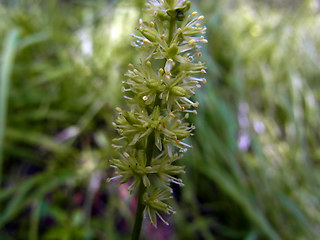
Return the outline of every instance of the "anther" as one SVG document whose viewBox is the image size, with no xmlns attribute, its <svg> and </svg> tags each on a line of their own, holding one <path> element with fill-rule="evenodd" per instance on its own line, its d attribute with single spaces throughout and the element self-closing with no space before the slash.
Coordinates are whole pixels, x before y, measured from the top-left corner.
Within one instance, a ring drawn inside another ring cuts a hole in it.
<svg viewBox="0 0 320 240">
<path fill-rule="evenodd" d="M 146 64 L 149 68 L 151 66 L 151 62 L 149 61 L 147 61 Z"/>
<path fill-rule="evenodd" d="M 192 39 L 188 41 L 189 44 L 193 44 L 196 43 L 196 40 Z"/>
<path fill-rule="evenodd" d="M 121 112 L 122 111 L 121 108 L 117 107 L 114 109 L 118 112 Z"/>
<path fill-rule="evenodd" d="M 206 39 L 202 39 L 203 44 L 204 43 L 208 43 L 208 40 Z"/>
<path fill-rule="evenodd" d="M 200 16 L 199 15 L 198 20 L 203 20 L 204 18 L 204 16 Z"/>
<path fill-rule="evenodd" d="M 186 110 L 185 109 L 183 106 L 179 109 L 182 111 Z"/>
<path fill-rule="evenodd" d="M 168 115 L 172 118 L 176 117 L 175 116 L 173 113 L 171 113 Z"/>
<path fill-rule="evenodd" d="M 205 78 L 203 78 L 202 81 L 204 84 L 207 82 Z"/>
<path fill-rule="evenodd" d="M 200 84 L 196 84 L 196 88 L 200 89 L 201 87 L 201 85 Z"/>
<path fill-rule="evenodd" d="M 194 26 L 199 27 L 202 25 L 199 23 L 198 23 Z"/>
<path fill-rule="evenodd" d="M 127 158 L 131 157 L 130 156 L 127 152 L 124 152 L 123 155 Z"/>
<path fill-rule="evenodd" d="M 139 20 L 139 24 L 142 25 L 143 23 L 143 21 L 141 17 Z"/>
<path fill-rule="evenodd" d="M 143 96 L 142 98 L 145 102 L 146 100 L 147 102 L 148 98 L 147 96 Z"/>
<path fill-rule="evenodd" d="M 150 22 L 149 25 L 150 27 L 154 27 L 155 23 L 154 25 L 154 22 Z"/>
<path fill-rule="evenodd" d="M 198 13 L 195 11 L 190 14 L 193 16 L 194 16 Z"/>
<path fill-rule="evenodd" d="M 144 39 L 143 42 L 146 43 L 150 43 L 150 42 L 148 39 Z"/>
<path fill-rule="evenodd" d="M 159 71 L 159 73 L 163 74 L 164 72 L 163 68 L 160 68 Z"/>
<path fill-rule="evenodd" d="M 190 56 L 187 58 L 191 61 L 194 59 L 192 58 L 194 57 Z"/>
<path fill-rule="evenodd" d="M 205 69 L 201 69 L 201 73 L 206 74 L 207 73 Z"/>
<path fill-rule="evenodd" d="M 192 105 L 194 107 L 198 107 L 199 105 L 199 103 L 197 102 Z"/>
<path fill-rule="evenodd" d="M 134 65 L 133 67 L 133 64 L 129 63 L 128 66 L 130 69 L 133 69 Z"/>
<path fill-rule="evenodd" d="M 165 35 L 163 34 L 159 37 L 162 39 L 166 38 L 165 37 Z"/>
</svg>

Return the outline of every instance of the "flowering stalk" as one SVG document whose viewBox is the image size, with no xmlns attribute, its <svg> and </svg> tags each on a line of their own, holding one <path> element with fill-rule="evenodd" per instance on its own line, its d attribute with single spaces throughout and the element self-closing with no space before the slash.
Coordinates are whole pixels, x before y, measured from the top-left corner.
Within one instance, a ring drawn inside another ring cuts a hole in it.
<svg viewBox="0 0 320 240">
<path fill-rule="evenodd" d="M 162 212 L 168 214 L 175 212 L 166 201 L 172 197 L 171 183 L 183 186 L 182 180 L 176 176 L 184 172 L 184 167 L 175 165 L 174 162 L 182 157 L 182 153 L 193 147 L 183 140 L 191 135 L 195 127 L 186 122 L 190 114 L 198 113 L 194 108 L 198 107 L 198 103 L 190 99 L 195 93 L 195 89 L 201 87 L 200 83 L 205 83 L 206 79 L 196 76 L 206 73 L 204 64 L 198 60 L 201 55 L 199 43 L 207 43 L 206 39 L 202 36 L 207 28 L 200 23 L 205 18 L 194 12 L 187 16 L 191 3 L 186 0 L 148 0 L 147 9 L 153 19 L 147 22 L 140 19 L 138 30 L 140 35 L 131 34 L 134 39 L 133 46 L 137 47 L 144 55 L 140 63 L 135 66 L 129 63 L 129 69 L 126 75 L 129 79 L 123 82 L 123 92 L 129 106 L 129 110 L 117 109 L 119 116 L 113 124 L 121 137 L 114 140 L 113 147 L 119 151 L 120 158 L 110 160 L 110 165 L 116 169 L 115 176 L 107 180 L 118 179 L 122 185 L 132 179 L 132 183 L 128 189 L 131 194 L 137 192 L 138 196 L 138 202 L 135 222 L 132 239 L 138 239 L 142 224 L 143 212 L 147 213 L 153 226 L 157 226 L 157 217 L 168 225 L 160 214 Z"/>
</svg>

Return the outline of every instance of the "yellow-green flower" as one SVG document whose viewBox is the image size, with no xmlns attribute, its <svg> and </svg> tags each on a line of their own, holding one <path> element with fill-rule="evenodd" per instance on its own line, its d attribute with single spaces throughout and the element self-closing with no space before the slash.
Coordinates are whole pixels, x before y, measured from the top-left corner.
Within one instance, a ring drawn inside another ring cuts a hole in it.
<svg viewBox="0 0 320 240">
<path fill-rule="evenodd" d="M 149 22 L 139 19 L 137 33 L 130 35 L 136 40 L 131 44 L 139 49 L 143 56 L 138 64 L 129 64 L 129 71 L 124 75 L 128 78 L 123 84 L 124 97 L 128 103 L 128 110 L 116 109 L 119 115 L 113 124 L 121 137 L 114 139 L 114 146 L 119 152 L 120 158 L 110 160 L 110 165 L 116 169 L 116 176 L 108 180 L 119 180 L 121 184 L 133 180 L 128 190 L 132 193 L 138 192 L 139 202 L 143 204 L 152 224 L 156 226 L 157 215 L 163 222 L 167 223 L 159 213 L 163 212 L 169 214 L 174 212 L 166 201 L 172 197 L 171 182 L 183 186 L 182 180 L 176 176 L 184 172 L 184 167 L 175 165 L 176 160 L 180 159 L 183 153 L 193 147 L 185 141 L 192 133 L 195 128 L 186 121 L 190 114 L 196 114 L 199 103 L 192 100 L 197 90 L 207 80 L 200 75 L 206 74 L 205 65 L 201 60 L 200 43 L 208 43 L 204 36 L 206 28 L 202 23 L 205 18 L 195 12 L 187 13 L 191 3 L 185 0 L 149 0 L 147 4 L 149 13 L 154 19 Z"/>
</svg>

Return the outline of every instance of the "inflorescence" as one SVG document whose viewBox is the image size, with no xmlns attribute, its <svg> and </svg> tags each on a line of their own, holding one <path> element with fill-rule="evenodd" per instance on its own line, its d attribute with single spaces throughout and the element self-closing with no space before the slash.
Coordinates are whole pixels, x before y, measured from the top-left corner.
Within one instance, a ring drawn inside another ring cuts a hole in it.
<svg viewBox="0 0 320 240">
<path fill-rule="evenodd" d="M 129 79 L 123 82 L 122 90 L 130 110 L 116 109 L 119 115 L 117 119 L 113 124 L 121 137 L 114 139 L 113 147 L 119 151 L 120 158 L 110 160 L 110 165 L 116 169 L 114 177 L 106 179 L 109 181 L 118 179 L 121 184 L 133 180 L 128 190 L 132 193 L 137 192 L 139 187 L 143 187 L 144 192 L 143 197 L 144 211 L 148 214 L 152 224 L 156 226 L 157 215 L 167 225 L 159 212 L 163 212 L 167 214 L 174 213 L 173 209 L 164 201 L 172 198 L 171 183 L 183 186 L 183 181 L 176 176 L 184 172 L 184 167 L 175 165 L 175 161 L 181 158 L 183 153 L 193 147 L 184 140 L 191 135 L 195 127 L 186 121 L 190 114 L 197 114 L 196 108 L 200 104 L 190 99 L 194 96 L 196 88 L 201 88 L 201 83 L 206 83 L 206 79 L 200 76 L 206 73 L 205 64 L 199 60 L 201 53 L 199 44 L 208 42 L 203 35 L 207 29 L 202 23 L 204 17 L 196 12 L 187 15 L 191 2 L 184 0 L 149 0 L 147 4 L 147 10 L 151 17 L 152 21 L 145 21 L 139 19 L 138 35 L 130 34 L 136 40 L 131 44 L 144 53 L 138 65 L 129 64 L 129 69 L 125 76 Z"/>
</svg>

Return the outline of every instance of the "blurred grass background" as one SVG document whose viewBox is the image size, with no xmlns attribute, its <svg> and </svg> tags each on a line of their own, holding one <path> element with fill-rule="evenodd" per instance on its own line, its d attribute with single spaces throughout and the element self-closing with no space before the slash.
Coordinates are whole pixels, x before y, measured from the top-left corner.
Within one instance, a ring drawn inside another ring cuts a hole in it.
<svg viewBox="0 0 320 240">
<path fill-rule="evenodd" d="M 192 7 L 206 16 L 208 45 L 203 48 L 203 54 L 208 66 L 208 84 L 196 94 L 200 104 L 197 116 L 190 120 L 198 126 L 192 141 L 195 148 L 187 154 L 180 163 L 186 165 L 185 185 L 184 189 L 175 189 L 175 206 L 177 214 L 169 217 L 170 227 L 160 225 L 156 230 L 145 224 L 144 239 L 209 239 L 311 239 L 320 239 L 320 183 L 319 116 L 318 105 L 320 98 L 320 31 L 319 1 L 314 0 L 222 1 L 194 0 Z M 145 1 L 111 0 L 76 1 L 2 0 L 0 4 L 0 234 L 0 240 L 60 240 L 129 239 L 132 225 L 134 200 L 126 194 L 126 186 L 105 183 L 105 179 L 112 174 L 106 161 L 116 154 L 111 148 L 111 140 L 116 134 L 111 124 L 115 117 L 114 107 L 125 105 L 121 95 L 121 82 L 128 63 L 139 60 L 135 49 L 131 47 L 129 34 L 133 32 Z"/>
</svg>

